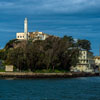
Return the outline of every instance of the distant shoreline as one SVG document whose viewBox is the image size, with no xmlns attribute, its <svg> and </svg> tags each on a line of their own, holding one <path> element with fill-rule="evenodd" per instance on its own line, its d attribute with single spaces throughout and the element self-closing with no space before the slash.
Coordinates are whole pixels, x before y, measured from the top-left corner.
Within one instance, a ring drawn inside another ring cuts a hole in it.
<svg viewBox="0 0 100 100">
<path fill-rule="evenodd" d="M 20 79 L 30 79 L 43 78 L 72 78 L 83 77 L 87 77 L 100 76 L 100 73 L 70 73 L 72 72 L 66 73 L 38 73 L 26 72 L 28 73 L 20 72 L 0 72 L 0 79 L 2 79 L 3 77 L 3 79 L 7 78 Z"/>
</svg>

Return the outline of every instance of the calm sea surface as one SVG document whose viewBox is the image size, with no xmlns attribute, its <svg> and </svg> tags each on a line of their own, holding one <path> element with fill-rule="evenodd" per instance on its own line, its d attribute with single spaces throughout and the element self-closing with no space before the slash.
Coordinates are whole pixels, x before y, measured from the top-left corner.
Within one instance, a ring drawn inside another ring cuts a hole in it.
<svg viewBox="0 0 100 100">
<path fill-rule="evenodd" d="M 100 77 L 93 77 L 91 78 L 83 78 L 65 79 L 42 79 L 24 80 L 0 80 L 0 100 L 100 100 Z"/>
</svg>

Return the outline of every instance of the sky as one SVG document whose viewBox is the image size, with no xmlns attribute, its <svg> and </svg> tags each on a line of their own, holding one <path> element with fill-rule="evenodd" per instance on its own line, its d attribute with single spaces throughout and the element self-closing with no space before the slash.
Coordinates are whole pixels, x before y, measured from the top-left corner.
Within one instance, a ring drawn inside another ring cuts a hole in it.
<svg viewBox="0 0 100 100">
<path fill-rule="evenodd" d="M 63 35 L 71 36 L 76 39 L 86 39 L 90 41 L 92 46 L 92 51 L 94 54 L 95 55 L 99 55 L 100 41 L 100 0 L 0 0 L 0 48 L 3 48 L 8 41 L 12 39 L 16 38 L 16 33 L 19 32 L 23 32 L 24 30 L 24 20 L 26 16 L 28 19 L 28 28 L 29 32 L 38 31 L 36 30 L 46 33 L 54 35 L 61 37 L 65 36 Z"/>
</svg>

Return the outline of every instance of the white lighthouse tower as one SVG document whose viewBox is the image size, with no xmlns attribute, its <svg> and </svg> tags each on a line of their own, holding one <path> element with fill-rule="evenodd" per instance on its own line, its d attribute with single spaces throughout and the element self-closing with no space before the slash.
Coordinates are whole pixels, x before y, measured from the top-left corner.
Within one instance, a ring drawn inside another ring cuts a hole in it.
<svg viewBox="0 0 100 100">
<path fill-rule="evenodd" d="M 24 39 L 27 40 L 28 40 L 28 22 L 27 18 L 25 18 L 24 23 Z"/>
</svg>

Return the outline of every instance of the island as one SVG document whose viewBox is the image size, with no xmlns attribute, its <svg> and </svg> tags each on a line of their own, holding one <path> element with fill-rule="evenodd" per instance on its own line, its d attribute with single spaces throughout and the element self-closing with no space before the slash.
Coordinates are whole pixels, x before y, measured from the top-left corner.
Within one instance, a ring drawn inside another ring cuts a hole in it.
<svg viewBox="0 0 100 100">
<path fill-rule="evenodd" d="M 37 32 L 28 32 L 28 22 L 26 17 L 25 19 L 24 24 L 25 30 L 24 28 L 24 33 L 16 33 L 16 39 L 10 40 L 3 49 L 0 50 L 0 54 L 1 66 L 5 66 L 6 67 L 1 67 L 0 72 L 0 77 L 24 77 L 30 78 L 33 77 L 39 78 L 44 77 L 78 77 L 91 76 L 95 76 L 99 75 L 99 66 L 96 66 L 93 54 L 91 51 L 91 44 L 89 40 L 83 39 L 75 39 L 71 36 L 58 37 L 58 36 L 51 35 L 41 32 L 35 31 Z"/>
</svg>

